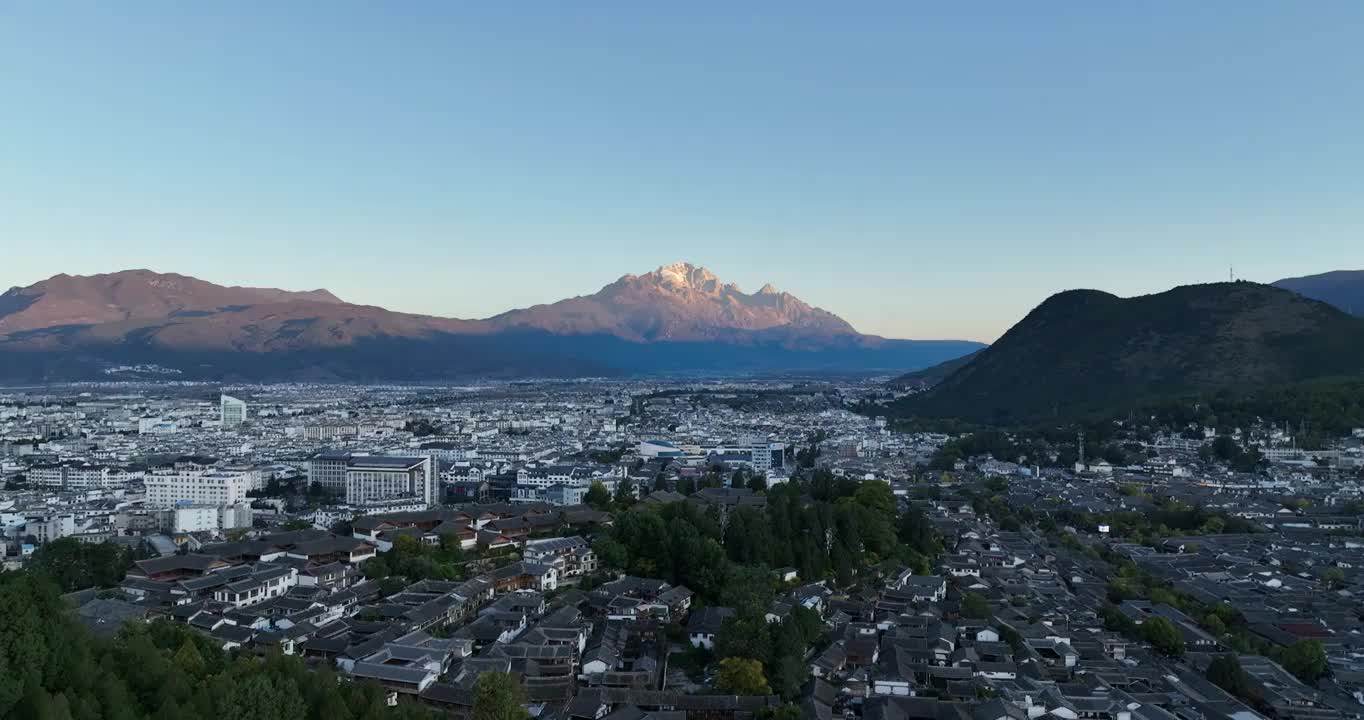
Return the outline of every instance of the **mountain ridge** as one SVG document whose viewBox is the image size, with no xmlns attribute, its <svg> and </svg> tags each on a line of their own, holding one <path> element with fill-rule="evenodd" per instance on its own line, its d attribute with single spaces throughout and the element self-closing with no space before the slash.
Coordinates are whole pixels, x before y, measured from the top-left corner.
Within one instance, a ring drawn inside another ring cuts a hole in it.
<svg viewBox="0 0 1364 720">
<path fill-rule="evenodd" d="M 1311 275 L 1283 279 L 1273 282 L 1274 286 L 1294 291 L 1306 297 L 1328 303 L 1348 313 L 1356 315 L 1364 315 L 1364 270 L 1338 270 Z"/>
<path fill-rule="evenodd" d="M 0 334 L 65 325 L 91 325 L 130 319 L 163 317 L 179 312 L 210 312 L 223 307 L 295 300 L 341 304 L 341 300 L 327 290 L 290 291 L 273 288 L 226 286 L 175 273 L 159 273 L 144 269 L 132 269 L 110 273 L 87 275 L 59 274 L 25 287 L 14 287 L 0 295 Z"/>
<path fill-rule="evenodd" d="M 112 365 L 157 363 L 173 357 L 202 377 L 284 378 L 317 373 L 347 379 L 436 376 L 562 374 L 715 371 L 759 372 L 798 369 L 902 370 L 925 366 L 979 348 L 979 343 L 891 340 L 858 333 L 840 318 L 769 286 L 750 296 L 701 267 L 679 262 L 639 276 L 626 275 L 593 294 L 474 320 L 395 312 L 380 307 L 345 303 L 325 290 L 301 292 L 221 286 L 181 275 L 133 271 L 86 277 L 61 275 L 0 295 L 0 376 L 39 378 L 94 375 Z"/>
</svg>

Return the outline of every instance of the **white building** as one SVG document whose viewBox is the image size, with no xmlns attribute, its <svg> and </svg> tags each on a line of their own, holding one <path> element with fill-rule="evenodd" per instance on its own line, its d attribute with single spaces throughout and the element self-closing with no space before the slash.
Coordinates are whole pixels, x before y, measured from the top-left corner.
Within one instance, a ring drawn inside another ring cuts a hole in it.
<svg viewBox="0 0 1364 720">
<path fill-rule="evenodd" d="M 172 434 L 178 431 L 178 424 L 174 421 L 157 418 L 140 418 L 138 421 L 138 431 L 140 435 L 159 434 Z"/>
<path fill-rule="evenodd" d="M 129 482 L 142 478 L 142 472 L 129 472 L 122 469 L 98 465 L 65 463 L 58 465 L 36 466 L 28 470 L 26 475 L 31 485 L 49 488 L 58 488 L 68 490 L 101 490 L 125 487 Z"/>
<path fill-rule="evenodd" d="M 434 461 L 429 457 L 355 456 L 350 458 L 345 470 L 345 498 L 349 505 L 364 505 L 377 501 L 409 499 L 429 505 L 438 502 L 437 487 L 438 479 L 434 469 Z"/>
<path fill-rule="evenodd" d="M 243 424 L 247 417 L 248 408 L 246 402 L 237 398 L 224 394 L 220 398 L 220 422 L 223 427 L 232 427 Z"/>
<path fill-rule="evenodd" d="M 219 506 L 224 505 L 234 505 L 246 501 L 246 494 L 251 488 L 251 481 L 247 473 L 220 470 L 204 471 L 185 470 L 147 475 L 144 479 L 148 507 L 172 507 L 184 503 Z"/>
<path fill-rule="evenodd" d="M 62 513 L 41 517 L 31 518 L 27 521 L 24 534 L 33 536 L 39 544 L 45 543 L 77 533 L 77 523 L 74 515 L 69 513 Z"/>
<path fill-rule="evenodd" d="M 185 533 L 218 530 L 220 521 L 218 507 L 211 505 L 180 505 L 166 513 L 166 530 L 173 533 Z"/>
</svg>

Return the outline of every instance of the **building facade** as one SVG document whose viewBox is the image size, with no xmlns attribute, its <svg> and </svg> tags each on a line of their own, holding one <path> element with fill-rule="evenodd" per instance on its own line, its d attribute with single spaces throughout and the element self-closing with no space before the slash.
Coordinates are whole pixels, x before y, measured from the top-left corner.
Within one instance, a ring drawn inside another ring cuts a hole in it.
<svg viewBox="0 0 1364 720">
<path fill-rule="evenodd" d="M 185 503 L 204 505 L 233 505 L 246 501 L 246 493 L 252 488 L 247 473 L 216 470 L 212 471 L 180 471 L 152 474 L 143 478 L 147 494 L 147 506 L 152 507 L 171 507 Z"/>
<path fill-rule="evenodd" d="M 243 424 L 247 417 L 247 402 L 223 393 L 220 397 L 220 419 L 222 427 L 232 427 Z"/>
<path fill-rule="evenodd" d="M 345 496 L 347 504 L 362 505 L 384 500 L 410 499 L 429 505 L 438 503 L 437 478 L 431 457 L 355 456 L 349 460 L 345 472 Z"/>
</svg>

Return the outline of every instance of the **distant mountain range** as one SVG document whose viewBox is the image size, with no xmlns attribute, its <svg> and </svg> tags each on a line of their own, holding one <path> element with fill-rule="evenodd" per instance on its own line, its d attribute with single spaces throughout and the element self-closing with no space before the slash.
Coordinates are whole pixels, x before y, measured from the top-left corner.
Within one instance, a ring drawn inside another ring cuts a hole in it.
<svg viewBox="0 0 1364 720">
<path fill-rule="evenodd" d="M 977 350 L 982 344 L 969 342 L 893 340 L 861 334 L 841 318 L 768 286 L 750 295 L 699 267 L 679 262 L 639 276 L 628 275 L 594 293 L 474 321 L 410 314 L 345 302 L 325 290 L 296 292 L 274 289 L 221 286 L 187 276 L 135 270 L 92 276 L 61 275 L 0 295 L 0 380 L 26 382 L 134 376 L 145 367 L 190 379 L 237 380 L 424 380 L 676 373 L 759 373 L 793 371 L 853 371 L 921 368 Z"/>
<path fill-rule="evenodd" d="M 1364 269 L 1354 271 L 1335 271 L 1314 275 L 1280 280 L 1274 283 L 1275 286 L 1294 291 L 1306 297 L 1322 301 L 1354 315 L 1364 315 Z"/>
<path fill-rule="evenodd" d="M 897 402 L 895 414 L 950 417 L 1001 424 L 1124 412 L 1146 402 L 1226 388 L 1252 388 L 1339 376 L 1354 376 L 1364 372 L 1364 321 L 1332 306 L 1275 286 L 1237 282 L 1179 287 L 1159 294 L 1125 299 L 1094 290 L 1066 291 L 1048 298 L 991 346 L 967 358 L 898 379 L 900 385 L 932 385 L 931 389 Z"/>
</svg>

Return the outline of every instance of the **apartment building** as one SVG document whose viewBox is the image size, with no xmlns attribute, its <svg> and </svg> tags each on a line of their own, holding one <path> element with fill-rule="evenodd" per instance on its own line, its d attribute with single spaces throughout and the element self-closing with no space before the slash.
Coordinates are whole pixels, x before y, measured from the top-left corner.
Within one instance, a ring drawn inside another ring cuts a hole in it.
<svg viewBox="0 0 1364 720">
<path fill-rule="evenodd" d="M 180 504 L 211 505 L 234 505 L 246 501 L 246 494 L 252 488 L 250 475 L 246 472 L 218 470 L 202 471 L 185 470 L 150 474 L 143 479 L 147 494 L 147 506 L 152 507 L 170 507 Z"/>
</svg>

